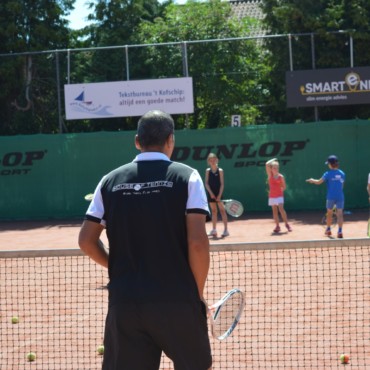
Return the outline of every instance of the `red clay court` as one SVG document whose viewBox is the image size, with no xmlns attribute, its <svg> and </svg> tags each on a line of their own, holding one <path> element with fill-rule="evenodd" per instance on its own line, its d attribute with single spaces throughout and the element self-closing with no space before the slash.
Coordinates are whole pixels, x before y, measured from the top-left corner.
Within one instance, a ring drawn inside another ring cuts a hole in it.
<svg viewBox="0 0 370 370">
<path fill-rule="evenodd" d="M 367 236 L 368 210 L 358 210 L 345 215 L 344 239 L 324 238 L 324 228 L 321 224 L 322 212 L 287 212 L 293 232 L 272 233 L 274 226 L 270 213 L 261 214 L 230 220 L 229 229 L 232 236 L 222 239 L 211 239 L 211 267 L 207 285 L 206 297 L 209 303 L 217 300 L 229 289 L 239 287 L 245 294 L 245 309 L 240 322 L 231 337 L 222 342 L 212 339 L 214 362 L 213 370 L 242 369 L 282 369 L 286 370 L 309 369 L 344 369 L 339 359 L 342 353 L 350 354 L 350 361 L 345 368 L 363 370 L 370 367 L 370 240 Z M 95 351 L 102 342 L 107 302 L 107 272 L 82 255 L 77 246 L 77 238 L 81 221 L 27 222 L 0 222 L 0 293 L 1 297 L 0 316 L 0 369 L 5 370 L 85 370 L 100 369 L 102 357 Z M 163 356 L 161 370 L 173 369 L 169 360 Z M 34 362 L 27 362 L 26 354 L 33 350 L 37 356 Z M 11 324 L 11 318 L 16 314 L 19 318 L 19 324 Z M 207 232 L 212 225 L 207 224 Z"/>
<path fill-rule="evenodd" d="M 294 212 L 288 211 L 289 221 L 294 231 L 289 234 L 281 223 L 282 231 L 278 234 L 273 234 L 274 224 L 270 212 L 247 215 L 237 219 L 229 218 L 229 226 L 230 236 L 225 238 L 211 238 L 211 243 L 217 244 L 222 243 L 248 243 L 293 241 L 328 240 L 324 235 L 324 228 L 321 223 L 324 212 Z M 44 249 L 65 248 L 77 248 L 77 237 L 82 220 L 51 220 L 49 221 L 34 221 L 0 222 L 0 250 Z M 345 214 L 344 239 L 367 238 L 367 225 L 369 214 L 368 210 L 353 210 L 350 214 Z M 220 221 L 217 228 L 220 235 L 222 231 L 222 223 Z M 207 231 L 211 230 L 211 223 L 207 223 Z M 336 234 L 333 228 L 333 238 Z"/>
</svg>

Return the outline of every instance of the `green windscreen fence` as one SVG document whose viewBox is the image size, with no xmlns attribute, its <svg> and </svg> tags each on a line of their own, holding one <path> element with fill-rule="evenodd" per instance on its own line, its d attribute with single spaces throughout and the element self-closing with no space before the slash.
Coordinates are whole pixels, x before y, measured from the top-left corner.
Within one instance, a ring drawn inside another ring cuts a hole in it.
<svg viewBox="0 0 370 370">
<path fill-rule="evenodd" d="M 366 190 L 367 178 L 370 171 L 370 121 L 355 120 L 294 124 L 237 127 L 207 130 L 188 130 L 176 131 L 176 147 L 171 159 L 185 163 L 197 169 L 203 177 L 207 167 L 206 158 L 211 151 L 220 157 L 219 166 L 225 170 L 225 187 L 224 198 L 234 198 L 244 203 L 247 212 L 268 211 L 265 161 L 276 156 L 280 162 L 280 171 L 286 178 L 285 206 L 287 210 L 315 210 L 325 208 L 326 187 L 308 184 L 304 181 L 309 177 L 320 178 L 326 170 L 325 160 L 329 154 L 336 154 L 340 160 L 340 168 L 346 173 L 345 194 L 347 209 L 368 207 L 368 198 Z M 37 135 L 0 137 L 0 220 L 18 220 L 78 218 L 83 217 L 87 207 L 84 195 L 93 191 L 102 176 L 116 167 L 132 160 L 138 153 L 134 145 L 135 131 L 123 132 L 105 132 L 82 134 Z"/>
</svg>

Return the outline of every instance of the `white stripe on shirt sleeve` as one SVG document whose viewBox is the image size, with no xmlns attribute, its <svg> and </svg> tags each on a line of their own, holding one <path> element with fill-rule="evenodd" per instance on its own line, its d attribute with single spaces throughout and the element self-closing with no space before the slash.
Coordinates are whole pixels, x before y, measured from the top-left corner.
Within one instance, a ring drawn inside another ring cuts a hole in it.
<svg viewBox="0 0 370 370">
<path fill-rule="evenodd" d="M 203 182 L 197 170 L 194 170 L 189 179 L 188 190 L 188 194 L 187 209 L 201 209 L 209 213 L 208 203 L 206 194 Z"/>
<path fill-rule="evenodd" d="M 93 198 L 87 210 L 86 215 L 91 216 L 95 218 L 100 219 L 100 223 L 104 226 L 106 226 L 106 222 L 103 218 L 105 213 L 101 192 L 101 186 L 103 178 L 99 183 L 95 189 Z"/>
</svg>

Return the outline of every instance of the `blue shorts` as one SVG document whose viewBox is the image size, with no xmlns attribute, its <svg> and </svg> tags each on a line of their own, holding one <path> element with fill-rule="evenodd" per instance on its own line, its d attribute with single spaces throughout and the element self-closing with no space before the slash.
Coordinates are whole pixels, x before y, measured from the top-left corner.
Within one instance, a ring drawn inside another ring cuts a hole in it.
<svg viewBox="0 0 370 370">
<path fill-rule="evenodd" d="M 203 302 L 147 303 L 138 304 L 134 303 L 123 303 L 110 305 L 106 320 L 104 347 L 103 370 L 159 370 L 162 351 L 173 361 L 175 370 L 205 370 L 211 367 L 212 363 L 211 351 L 208 333 L 206 308 Z"/>
<path fill-rule="evenodd" d="M 335 205 L 337 209 L 343 209 L 344 207 L 344 200 L 337 200 L 327 199 L 326 202 L 326 208 L 329 209 L 333 209 Z"/>
</svg>

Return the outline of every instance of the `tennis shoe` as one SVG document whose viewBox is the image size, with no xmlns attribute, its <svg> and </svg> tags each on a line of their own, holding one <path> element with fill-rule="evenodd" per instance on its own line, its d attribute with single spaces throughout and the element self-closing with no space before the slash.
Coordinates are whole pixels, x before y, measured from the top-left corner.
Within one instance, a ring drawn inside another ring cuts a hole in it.
<svg viewBox="0 0 370 370">
<path fill-rule="evenodd" d="M 337 238 L 343 238 L 343 233 L 342 232 L 338 232 L 337 234 Z"/>
<path fill-rule="evenodd" d="M 291 227 L 287 222 L 286 227 L 288 231 L 288 232 L 292 232 L 292 228 Z"/>
<path fill-rule="evenodd" d="M 226 237 L 230 235 L 228 231 L 229 230 L 224 230 L 224 231 L 221 236 L 224 237 Z"/>
<path fill-rule="evenodd" d="M 274 230 L 272 231 L 275 233 L 279 233 L 281 230 L 280 226 L 276 226 Z"/>
<path fill-rule="evenodd" d="M 208 236 L 217 237 L 217 230 L 216 229 L 212 229 L 208 234 Z"/>
<path fill-rule="evenodd" d="M 326 229 L 325 234 L 327 236 L 331 236 L 332 234 L 330 227 L 329 229 Z"/>
</svg>

